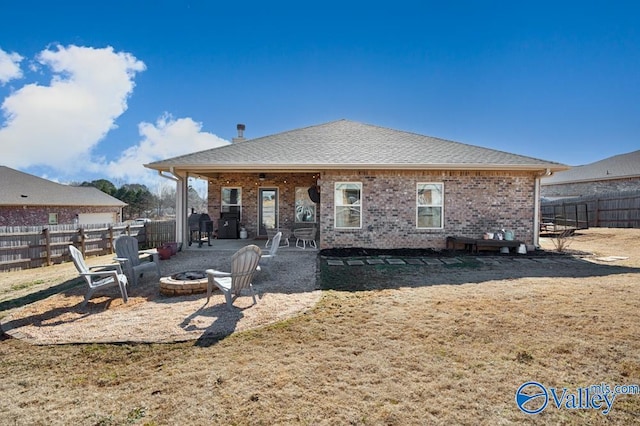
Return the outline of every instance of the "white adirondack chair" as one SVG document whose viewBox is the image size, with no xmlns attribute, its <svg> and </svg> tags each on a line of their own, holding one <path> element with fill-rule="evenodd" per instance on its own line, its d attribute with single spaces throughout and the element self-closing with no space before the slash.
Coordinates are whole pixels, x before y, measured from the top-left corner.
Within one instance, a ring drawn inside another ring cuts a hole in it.
<svg viewBox="0 0 640 426">
<path fill-rule="evenodd" d="M 122 271 L 120 264 L 99 265 L 88 267 L 81 252 L 74 246 L 70 244 L 69 250 L 75 266 L 80 274 L 85 280 L 89 287 L 84 299 L 82 306 L 86 305 L 93 294 L 100 289 L 109 287 L 118 286 L 125 304 L 128 300 L 127 290 L 126 288 L 128 281 L 126 276 Z"/>
<path fill-rule="evenodd" d="M 282 232 L 278 232 L 272 239 L 271 248 L 267 254 L 262 254 L 259 264 L 261 266 L 265 266 L 269 264 L 273 258 L 275 258 L 277 251 L 279 247 L 282 235 Z"/>
<path fill-rule="evenodd" d="M 208 277 L 207 296 L 207 304 L 209 303 L 212 291 L 214 286 L 221 290 L 225 297 L 227 307 L 231 308 L 234 300 L 241 295 L 242 290 L 248 289 L 253 299 L 253 304 L 257 303 L 252 283 L 253 276 L 256 272 L 261 255 L 261 249 L 255 245 L 248 245 L 237 251 L 231 258 L 231 273 L 207 269 L 206 272 Z"/>
</svg>

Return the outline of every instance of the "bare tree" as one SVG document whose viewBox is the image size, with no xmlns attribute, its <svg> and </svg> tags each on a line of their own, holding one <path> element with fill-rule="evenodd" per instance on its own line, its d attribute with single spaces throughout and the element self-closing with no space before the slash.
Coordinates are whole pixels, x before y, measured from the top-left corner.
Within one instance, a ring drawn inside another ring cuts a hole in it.
<svg viewBox="0 0 640 426">
<path fill-rule="evenodd" d="M 176 205 L 176 187 L 174 183 L 166 182 L 160 182 L 157 187 L 155 196 L 156 206 L 156 214 L 158 217 L 171 216 L 175 215 Z"/>
</svg>

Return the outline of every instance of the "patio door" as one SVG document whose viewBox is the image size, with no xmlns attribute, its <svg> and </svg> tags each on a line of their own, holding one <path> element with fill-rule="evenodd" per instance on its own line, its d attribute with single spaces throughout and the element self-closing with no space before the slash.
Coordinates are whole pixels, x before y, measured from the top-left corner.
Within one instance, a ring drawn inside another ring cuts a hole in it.
<svg viewBox="0 0 640 426">
<path fill-rule="evenodd" d="M 259 188 L 259 207 L 258 211 L 259 217 L 259 225 L 258 236 L 267 236 L 266 228 L 278 228 L 278 188 Z"/>
</svg>

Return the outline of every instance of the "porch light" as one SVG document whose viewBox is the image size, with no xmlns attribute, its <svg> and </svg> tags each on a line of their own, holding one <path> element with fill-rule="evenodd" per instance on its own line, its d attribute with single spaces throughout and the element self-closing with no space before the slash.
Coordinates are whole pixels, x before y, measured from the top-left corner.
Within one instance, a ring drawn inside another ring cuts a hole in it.
<svg viewBox="0 0 640 426">
<path fill-rule="evenodd" d="M 259 179 L 260 181 L 264 181 L 266 176 L 265 175 L 264 173 L 260 173 L 259 175 Z"/>
</svg>

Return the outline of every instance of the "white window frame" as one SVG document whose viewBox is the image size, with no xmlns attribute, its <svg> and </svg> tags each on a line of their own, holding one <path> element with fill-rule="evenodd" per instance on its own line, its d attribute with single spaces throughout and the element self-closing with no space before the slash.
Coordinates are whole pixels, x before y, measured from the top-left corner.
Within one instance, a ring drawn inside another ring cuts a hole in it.
<svg viewBox="0 0 640 426">
<path fill-rule="evenodd" d="M 444 183 L 440 182 L 418 182 L 416 185 L 416 227 L 419 229 L 444 229 Z M 439 226 L 420 226 L 419 222 L 420 212 L 421 208 L 440 208 L 440 222 Z M 428 201 L 421 197 L 420 192 L 426 185 L 432 185 L 440 188 L 440 198 L 439 202 Z"/>
<path fill-rule="evenodd" d="M 362 204 L 363 190 L 363 182 L 334 182 L 334 229 L 362 229 L 363 222 L 362 220 L 363 208 Z M 345 207 L 352 212 L 357 209 L 353 206 L 357 206 L 359 213 L 358 218 L 359 226 L 338 226 L 338 215 L 339 211 L 344 211 Z M 341 194 L 343 190 L 338 188 L 345 185 L 356 185 L 359 192 L 359 199 L 354 203 L 344 202 L 343 197 L 337 195 L 340 193 Z"/>
<path fill-rule="evenodd" d="M 238 207 L 240 215 L 239 218 L 240 222 L 242 219 L 242 187 L 237 187 L 225 186 L 221 188 L 221 213 L 227 213 L 230 211 L 229 207 Z M 238 190 L 238 203 L 234 204 L 229 203 L 225 203 L 224 198 L 224 190 L 232 190 L 234 189 Z"/>
</svg>

